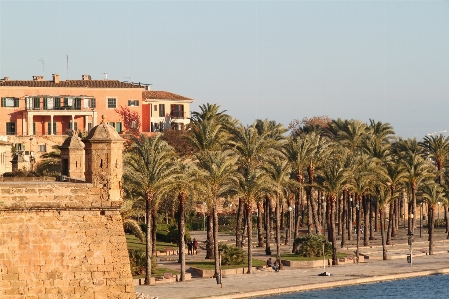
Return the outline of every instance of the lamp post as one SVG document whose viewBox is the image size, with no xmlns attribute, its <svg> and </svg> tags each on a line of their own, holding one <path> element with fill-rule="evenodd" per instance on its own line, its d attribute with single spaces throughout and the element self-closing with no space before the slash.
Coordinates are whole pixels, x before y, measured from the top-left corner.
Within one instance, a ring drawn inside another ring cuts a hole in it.
<svg viewBox="0 0 449 299">
<path fill-rule="evenodd" d="M 323 235 L 325 235 L 326 227 L 326 205 L 325 198 L 326 197 L 322 196 L 322 200 L 323 214 Z"/>
</svg>

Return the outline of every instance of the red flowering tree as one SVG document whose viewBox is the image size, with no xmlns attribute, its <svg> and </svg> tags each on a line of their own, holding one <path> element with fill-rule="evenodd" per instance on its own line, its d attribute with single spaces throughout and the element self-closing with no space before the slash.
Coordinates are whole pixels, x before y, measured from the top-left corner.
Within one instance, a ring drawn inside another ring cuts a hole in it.
<svg viewBox="0 0 449 299">
<path fill-rule="evenodd" d="M 121 107 L 120 108 L 115 108 L 115 112 L 119 114 L 122 121 L 125 132 L 129 133 L 134 135 L 139 134 L 139 130 L 141 126 L 141 122 L 139 113 L 137 111 L 133 111 L 128 107 L 119 106 Z"/>
</svg>

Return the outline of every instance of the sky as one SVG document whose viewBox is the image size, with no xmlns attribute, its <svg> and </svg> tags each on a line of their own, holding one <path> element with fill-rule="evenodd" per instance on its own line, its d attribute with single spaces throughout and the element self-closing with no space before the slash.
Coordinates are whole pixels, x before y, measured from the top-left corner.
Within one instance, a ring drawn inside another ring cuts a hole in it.
<svg viewBox="0 0 449 299">
<path fill-rule="evenodd" d="M 164 90 L 194 99 L 191 110 L 198 111 L 200 104 L 215 103 L 246 126 L 258 119 L 270 119 L 287 126 L 292 120 L 324 115 L 334 118 L 355 119 L 367 122 L 371 119 L 391 124 L 399 137 L 420 139 L 431 133 L 448 135 L 449 125 L 449 1 L 162 1 L 0 1 L 0 79 L 6 76 L 13 80 L 31 80 L 33 75 L 43 75 L 50 81 L 52 73 L 59 73 L 62 79 L 81 79 L 82 74 L 89 74 L 94 79 L 104 79 L 107 72 L 108 79 L 148 83 L 152 90 Z"/>
</svg>

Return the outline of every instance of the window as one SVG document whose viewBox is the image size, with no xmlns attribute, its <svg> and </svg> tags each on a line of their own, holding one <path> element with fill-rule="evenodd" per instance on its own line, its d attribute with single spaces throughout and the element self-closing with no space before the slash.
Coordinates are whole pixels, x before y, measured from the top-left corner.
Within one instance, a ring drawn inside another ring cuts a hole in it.
<svg viewBox="0 0 449 299">
<path fill-rule="evenodd" d="M 157 105 L 155 103 L 154 107 L 154 111 L 155 111 L 159 110 L 157 109 Z"/>
<path fill-rule="evenodd" d="M 122 130 L 122 123 L 120 122 L 116 122 L 115 127 L 117 132 L 120 133 Z"/>
<path fill-rule="evenodd" d="M 33 109 L 40 109 L 40 98 L 34 98 L 33 101 Z"/>
<path fill-rule="evenodd" d="M 137 126 L 137 125 L 136 121 L 132 121 L 131 124 L 131 128 L 135 129 Z"/>
<path fill-rule="evenodd" d="M 159 104 L 159 117 L 165 117 L 165 104 Z"/>
<path fill-rule="evenodd" d="M 55 103 L 54 101 L 54 106 L 56 109 L 60 108 L 61 104 L 61 98 L 58 97 L 54 99 Z"/>
<path fill-rule="evenodd" d="M 115 128 L 115 122 L 109 122 L 109 125 Z"/>
<path fill-rule="evenodd" d="M 33 122 L 33 135 L 36 135 L 36 122 Z"/>
<path fill-rule="evenodd" d="M 51 122 L 48 122 L 47 125 L 47 134 L 50 135 L 52 134 L 51 129 Z M 56 134 L 56 122 L 53 122 L 53 134 Z"/>
<path fill-rule="evenodd" d="M 184 105 L 180 104 L 172 104 L 171 107 L 171 117 L 176 118 L 184 118 Z"/>
<path fill-rule="evenodd" d="M 90 99 L 89 103 L 89 107 L 92 108 L 96 108 L 96 100 L 97 99 L 94 98 Z"/>
<path fill-rule="evenodd" d="M 116 108 L 116 98 L 108 98 L 107 100 L 108 108 Z"/>
<path fill-rule="evenodd" d="M 44 98 L 43 109 L 45 110 L 49 110 L 54 109 L 54 98 L 50 97 L 46 98 Z"/>
<path fill-rule="evenodd" d="M 128 106 L 139 106 L 139 100 L 128 100 Z"/>
<path fill-rule="evenodd" d="M 46 152 L 46 144 L 39 144 L 38 147 L 38 151 L 41 152 Z"/>
<path fill-rule="evenodd" d="M 16 129 L 15 122 L 6 122 L 6 134 L 9 135 L 15 135 L 16 133 Z"/>
<path fill-rule="evenodd" d="M 1 98 L 1 106 L 4 107 L 19 107 L 19 98 L 7 97 L 3 97 L 5 98 Z"/>
<path fill-rule="evenodd" d="M 81 98 L 75 98 L 73 102 L 73 105 L 74 109 L 80 110 L 81 108 Z"/>
</svg>

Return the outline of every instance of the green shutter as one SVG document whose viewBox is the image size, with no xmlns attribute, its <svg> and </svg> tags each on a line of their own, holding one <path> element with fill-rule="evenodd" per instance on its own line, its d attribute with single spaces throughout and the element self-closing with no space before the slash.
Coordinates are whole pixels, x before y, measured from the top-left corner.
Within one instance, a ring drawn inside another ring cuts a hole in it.
<svg viewBox="0 0 449 299">
<path fill-rule="evenodd" d="M 4 107 L 6 106 L 6 100 L 3 96 L 1 99 L 1 106 Z"/>
<path fill-rule="evenodd" d="M 46 110 L 47 110 L 47 104 L 48 98 L 44 98 L 43 101 L 44 101 L 43 106 L 44 106 L 43 109 Z"/>
<path fill-rule="evenodd" d="M 36 122 L 33 122 L 33 135 L 36 135 Z"/>
<path fill-rule="evenodd" d="M 116 125 L 116 130 L 119 134 L 122 130 L 122 123 L 121 122 L 117 122 Z"/>
<path fill-rule="evenodd" d="M 15 98 L 14 101 L 14 107 L 19 107 L 19 98 Z"/>
<path fill-rule="evenodd" d="M 92 100 L 92 107 L 90 108 L 96 108 L 96 100 L 94 97 Z"/>
</svg>

